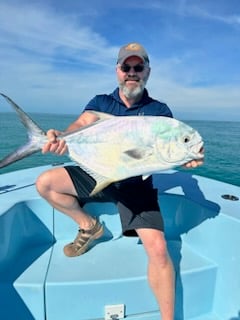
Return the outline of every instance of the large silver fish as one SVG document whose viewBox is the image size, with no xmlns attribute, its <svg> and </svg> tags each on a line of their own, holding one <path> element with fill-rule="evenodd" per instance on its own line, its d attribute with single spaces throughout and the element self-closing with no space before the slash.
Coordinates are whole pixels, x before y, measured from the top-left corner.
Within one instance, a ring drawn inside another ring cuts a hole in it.
<svg viewBox="0 0 240 320">
<path fill-rule="evenodd" d="M 122 117 L 92 111 L 97 115 L 98 120 L 92 124 L 82 128 L 74 132 L 61 134 L 58 139 L 64 139 L 68 147 L 69 157 L 96 180 L 96 185 L 92 193 L 92 195 L 100 191 L 111 183 L 135 176 L 142 175 L 143 179 L 154 173 L 184 164 L 194 159 L 202 159 L 204 155 L 200 152 L 203 146 L 203 140 L 198 132 L 184 123 L 172 118 L 157 116 L 134 116 Z M 10 98 L 3 94 L 1 94 L 14 108 L 28 132 L 29 139 L 27 143 L 0 161 L 0 168 L 8 165 L 41 150 L 42 146 L 48 141 L 45 132 L 18 106 Z"/>
</svg>

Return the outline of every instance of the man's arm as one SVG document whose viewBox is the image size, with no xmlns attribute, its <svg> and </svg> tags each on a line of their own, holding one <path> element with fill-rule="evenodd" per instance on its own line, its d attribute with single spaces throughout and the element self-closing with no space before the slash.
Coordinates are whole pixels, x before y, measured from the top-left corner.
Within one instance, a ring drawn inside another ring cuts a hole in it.
<svg viewBox="0 0 240 320">
<path fill-rule="evenodd" d="M 64 139 L 58 140 L 58 136 L 64 133 L 54 129 L 51 129 L 47 131 L 48 142 L 44 145 L 42 149 L 42 153 L 44 154 L 48 152 L 57 153 L 55 154 L 61 155 L 65 154 L 67 151 L 67 147 L 66 143 Z M 72 123 L 69 126 L 64 132 L 71 132 L 79 129 L 80 128 L 90 124 L 94 122 L 98 119 L 97 116 L 87 111 L 83 113 Z"/>
</svg>

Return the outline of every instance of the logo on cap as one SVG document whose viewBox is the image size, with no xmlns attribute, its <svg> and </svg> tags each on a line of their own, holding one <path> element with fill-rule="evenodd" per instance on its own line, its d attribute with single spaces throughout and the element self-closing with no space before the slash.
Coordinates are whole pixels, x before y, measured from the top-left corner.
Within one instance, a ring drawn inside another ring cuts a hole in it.
<svg viewBox="0 0 240 320">
<path fill-rule="evenodd" d="M 142 47 L 137 43 L 130 43 L 132 44 L 128 44 L 125 48 L 127 50 L 134 51 L 138 51 L 142 49 Z"/>
</svg>

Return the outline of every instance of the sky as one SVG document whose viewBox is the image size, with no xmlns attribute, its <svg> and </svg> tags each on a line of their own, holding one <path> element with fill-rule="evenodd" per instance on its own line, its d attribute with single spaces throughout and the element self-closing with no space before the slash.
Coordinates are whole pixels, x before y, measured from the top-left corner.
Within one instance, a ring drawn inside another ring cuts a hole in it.
<svg viewBox="0 0 240 320">
<path fill-rule="evenodd" d="M 123 0 L 119 1 L 107 0 L 0 0 L 0 92 L 9 96 L 27 112 L 37 112 L 80 115 L 85 105 L 97 94 L 110 93 L 118 86 L 115 72 L 117 55 L 120 47 L 130 42 L 139 42 L 145 47 L 150 57 L 151 73 L 147 86 L 150 96 L 168 104 L 176 118 L 196 120 L 240 120 L 240 0 Z M 12 109 L 0 97 L 0 112 L 7 112 Z"/>
</svg>

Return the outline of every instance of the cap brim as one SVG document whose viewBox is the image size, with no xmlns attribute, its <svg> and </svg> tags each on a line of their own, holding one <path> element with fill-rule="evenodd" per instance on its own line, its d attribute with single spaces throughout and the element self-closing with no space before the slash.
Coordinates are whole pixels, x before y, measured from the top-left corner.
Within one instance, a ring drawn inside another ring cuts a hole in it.
<svg viewBox="0 0 240 320">
<path fill-rule="evenodd" d="M 137 54 L 131 54 L 133 53 L 126 55 L 125 56 L 120 58 L 121 59 L 118 59 L 117 63 L 122 64 L 130 57 L 138 57 L 144 62 L 142 63 L 146 62 L 146 60 L 143 56 L 136 53 Z"/>
</svg>

